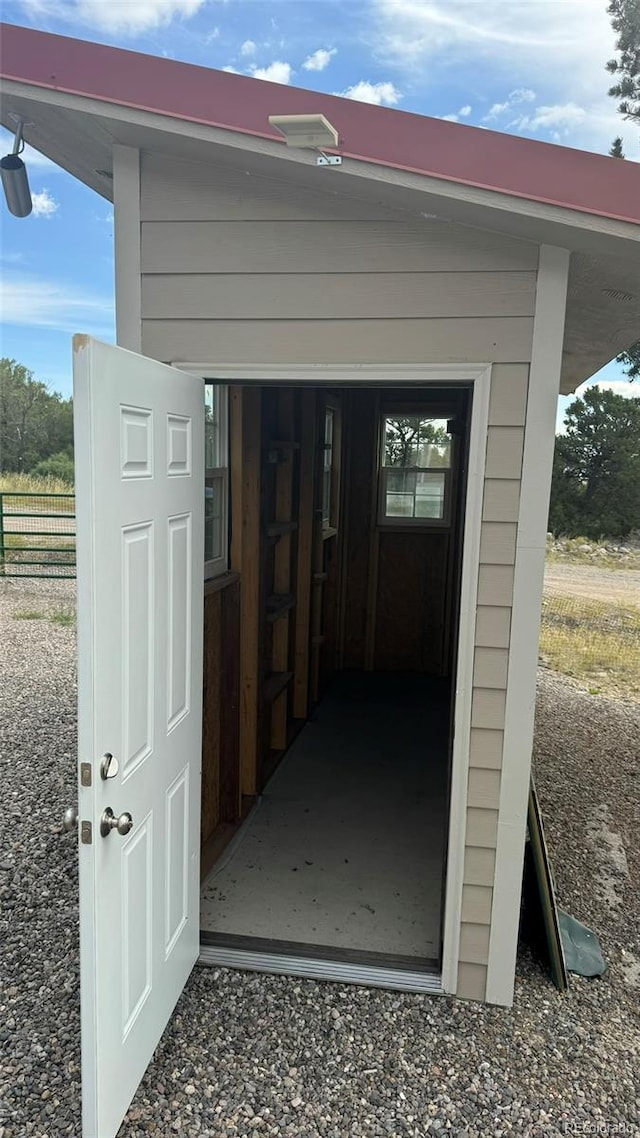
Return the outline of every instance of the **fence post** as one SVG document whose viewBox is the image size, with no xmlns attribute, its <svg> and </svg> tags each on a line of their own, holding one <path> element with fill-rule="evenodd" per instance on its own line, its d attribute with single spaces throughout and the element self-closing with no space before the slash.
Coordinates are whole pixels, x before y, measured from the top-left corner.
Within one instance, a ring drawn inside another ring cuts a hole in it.
<svg viewBox="0 0 640 1138">
<path fill-rule="evenodd" d="M 4 533 L 4 501 L 2 493 L 0 493 L 0 574 L 5 575 L 5 556 Z"/>
</svg>

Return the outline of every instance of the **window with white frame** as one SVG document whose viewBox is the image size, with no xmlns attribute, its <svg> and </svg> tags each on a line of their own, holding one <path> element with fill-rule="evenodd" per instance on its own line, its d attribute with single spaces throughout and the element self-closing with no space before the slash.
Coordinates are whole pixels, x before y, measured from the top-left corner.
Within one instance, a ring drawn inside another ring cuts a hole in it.
<svg viewBox="0 0 640 1138">
<path fill-rule="evenodd" d="M 449 525 L 452 461 L 452 438 L 446 419 L 431 417 L 410 409 L 389 411 L 383 416 L 381 440 L 379 522 L 383 524 L 437 526 Z"/>
<path fill-rule="evenodd" d="M 228 570 L 228 435 L 227 388 L 207 381 L 205 385 L 205 536 L 205 558 L 204 573 L 205 579 L 214 577 Z"/>
<path fill-rule="evenodd" d="M 325 426 L 323 448 L 323 472 L 322 495 L 322 519 L 323 529 L 328 529 L 334 525 L 333 508 L 334 489 L 333 484 L 334 462 L 334 421 L 335 413 L 333 407 L 327 407 L 325 411 Z"/>
</svg>

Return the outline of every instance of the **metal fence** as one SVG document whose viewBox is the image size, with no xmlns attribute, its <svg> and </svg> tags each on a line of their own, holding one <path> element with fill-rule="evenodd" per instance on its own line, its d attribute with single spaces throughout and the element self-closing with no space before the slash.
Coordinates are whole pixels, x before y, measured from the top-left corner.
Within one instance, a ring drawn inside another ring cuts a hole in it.
<svg viewBox="0 0 640 1138">
<path fill-rule="evenodd" d="M 594 694 L 624 695 L 635 700 L 640 699 L 640 604 L 630 589 L 629 594 L 616 595 L 602 598 L 546 592 L 543 601 L 540 652 L 543 665 L 573 678 Z"/>
<path fill-rule="evenodd" d="M 74 578 L 76 574 L 75 497 L 73 493 L 0 492 L 0 577 Z"/>
</svg>

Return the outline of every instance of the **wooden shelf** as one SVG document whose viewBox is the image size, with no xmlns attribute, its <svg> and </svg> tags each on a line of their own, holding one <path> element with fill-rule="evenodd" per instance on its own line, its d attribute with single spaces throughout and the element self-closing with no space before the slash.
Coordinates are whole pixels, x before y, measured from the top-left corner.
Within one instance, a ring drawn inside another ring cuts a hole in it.
<svg viewBox="0 0 640 1138">
<path fill-rule="evenodd" d="M 267 676 L 263 685 L 262 694 L 265 702 L 272 702 L 282 693 L 289 683 L 292 678 L 293 673 L 289 672 L 275 672 Z"/>
<path fill-rule="evenodd" d="M 292 521 L 288 521 L 286 522 L 270 522 L 267 528 L 267 537 L 278 539 L 297 530 L 297 523 Z"/>
<path fill-rule="evenodd" d="M 295 596 L 292 594 L 273 594 L 267 598 L 266 605 L 266 619 L 270 624 L 283 616 L 295 606 Z"/>
</svg>

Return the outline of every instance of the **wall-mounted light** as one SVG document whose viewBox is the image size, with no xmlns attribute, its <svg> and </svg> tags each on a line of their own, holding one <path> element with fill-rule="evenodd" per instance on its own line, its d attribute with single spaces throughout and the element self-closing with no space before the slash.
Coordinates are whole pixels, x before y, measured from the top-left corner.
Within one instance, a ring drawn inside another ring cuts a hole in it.
<svg viewBox="0 0 640 1138">
<path fill-rule="evenodd" d="M 284 137 L 288 146 L 292 147 L 312 149 L 320 152 L 316 161 L 318 166 L 337 166 L 342 164 L 342 158 L 338 155 L 328 155 L 324 152 L 327 147 L 336 148 L 339 144 L 339 135 L 337 130 L 321 113 L 311 115 L 271 115 L 268 120 Z"/>
<path fill-rule="evenodd" d="M 0 159 L 0 175 L 8 209 L 14 216 L 22 218 L 28 216 L 32 210 L 32 201 L 26 168 L 24 162 L 19 156 L 24 149 L 23 131 L 24 125 L 23 120 L 18 120 L 13 149 L 11 153 Z"/>
</svg>

